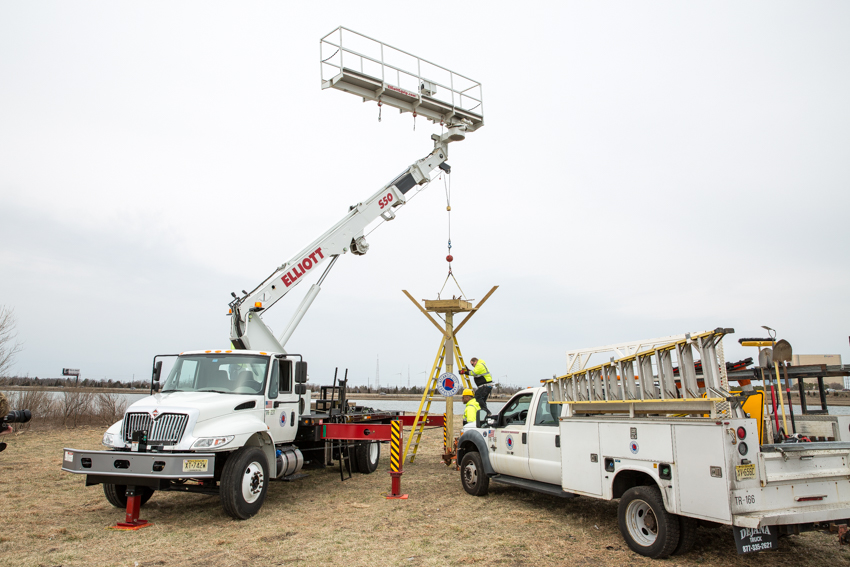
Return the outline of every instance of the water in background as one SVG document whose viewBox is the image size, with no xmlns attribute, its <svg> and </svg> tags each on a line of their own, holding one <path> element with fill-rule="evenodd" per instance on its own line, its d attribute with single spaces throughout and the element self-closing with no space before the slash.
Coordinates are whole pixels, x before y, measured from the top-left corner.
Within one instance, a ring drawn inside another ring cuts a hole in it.
<svg viewBox="0 0 850 567">
<path fill-rule="evenodd" d="M 397 411 L 403 411 L 415 415 L 420 405 L 420 401 L 408 400 L 395 400 L 391 399 L 385 399 L 353 400 L 356 404 L 380 410 Z M 446 402 L 433 401 L 429 410 L 430 415 L 442 415 L 446 410 Z M 488 401 L 487 406 L 490 412 L 494 414 L 499 412 L 504 406 L 506 402 L 501 402 Z M 456 399 L 453 405 L 453 413 L 456 415 L 462 415 L 464 409 L 464 405 L 460 399 Z"/>
</svg>

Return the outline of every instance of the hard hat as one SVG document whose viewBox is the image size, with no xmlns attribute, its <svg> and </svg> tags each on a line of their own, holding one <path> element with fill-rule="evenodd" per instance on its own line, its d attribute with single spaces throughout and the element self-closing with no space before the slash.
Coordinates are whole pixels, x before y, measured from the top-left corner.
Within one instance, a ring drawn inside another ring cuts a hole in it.
<svg viewBox="0 0 850 567">
<path fill-rule="evenodd" d="M 462 396 L 469 396 L 474 397 L 474 393 L 472 389 L 467 388 L 463 390 Z"/>
</svg>

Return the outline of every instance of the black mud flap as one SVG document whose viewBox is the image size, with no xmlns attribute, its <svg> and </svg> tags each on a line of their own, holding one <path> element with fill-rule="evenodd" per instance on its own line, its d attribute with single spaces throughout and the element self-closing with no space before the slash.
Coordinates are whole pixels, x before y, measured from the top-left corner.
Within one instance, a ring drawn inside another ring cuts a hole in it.
<svg viewBox="0 0 850 567">
<path fill-rule="evenodd" d="M 733 532 L 738 554 L 744 554 L 759 551 L 778 550 L 778 530 L 776 526 L 764 526 L 760 528 L 748 528 L 733 526 Z"/>
</svg>

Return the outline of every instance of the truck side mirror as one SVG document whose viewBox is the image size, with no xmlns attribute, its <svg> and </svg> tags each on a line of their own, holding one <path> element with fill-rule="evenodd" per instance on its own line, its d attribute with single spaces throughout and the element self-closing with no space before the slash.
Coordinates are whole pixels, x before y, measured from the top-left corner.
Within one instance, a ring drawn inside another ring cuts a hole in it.
<svg viewBox="0 0 850 567">
<path fill-rule="evenodd" d="M 296 384 L 294 388 L 294 391 L 296 395 L 302 395 L 306 394 L 306 386 L 303 384 Z"/>
<path fill-rule="evenodd" d="M 487 410 L 483 409 L 479 409 L 476 414 L 476 428 L 480 428 L 486 425 L 490 414 Z"/>
<path fill-rule="evenodd" d="M 161 387 L 160 381 L 162 365 L 162 360 L 155 362 L 152 374 L 151 393 L 158 392 L 160 391 Z"/>
<path fill-rule="evenodd" d="M 295 366 L 295 384 L 303 384 L 307 382 L 307 362 L 303 361 L 296 361 Z"/>
</svg>

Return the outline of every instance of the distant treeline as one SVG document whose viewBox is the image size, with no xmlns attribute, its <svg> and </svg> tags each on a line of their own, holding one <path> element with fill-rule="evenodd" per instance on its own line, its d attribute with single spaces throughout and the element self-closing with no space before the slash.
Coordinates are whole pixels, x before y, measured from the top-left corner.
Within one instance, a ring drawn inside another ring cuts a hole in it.
<svg viewBox="0 0 850 567">
<path fill-rule="evenodd" d="M 26 423 L 13 423 L 13 428 L 17 431 L 25 430 L 31 427 L 54 427 L 58 426 L 73 427 L 84 425 L 109 426 L 122 418 L 128 405 L 127 397 L 120 393 L 86 391 L 70 384 L 58 394 L 42 389 L 32 389 L 6 392 L 11 408 L 19 410 L 31 410 L 32 420 Z"/>
<path fill-rule="evenodd" d="M 47 378 L 14 376 L 0 378 L 0 388 L 7 386 L 22 386 L 52 388 L 79 387 L 89 388 L 136 389 L 149 389 L 151 383 L 147 380 L 123 381 L 119 380 L 105 379 L 96 380 L 87 378 L 78 380 L 74 377 Z M 389 386 L 377 388 L 363 385 L 348 385 L 348 392 L 356 394 L 377 394 L 381 393 L 403 395 L 421 395 L 424 391 L 424 386 Z M 500 386 L 494 383 L 494 393 L 510 395 L 524 388 L 517 386 Z M 319 392 L 320 386 L 307 382 L 307 388 L 315 392 Z"/>
<path fill-rule="evenodd" d="M 91 388 L 129 388 L 145 389 L 150 387 L 149 381 L 137 380 L 133 381 L 129 380 L 124 381 L 108 379 L 95 380 L 95 379 L 70 377 L 50 378 L 28 377 L 12 376 L 14 377 L 0 377 L 0 387 L 5 386 L 28 386 L 35 387 L 54 388 L 75 386 Z"/>
</svg>

